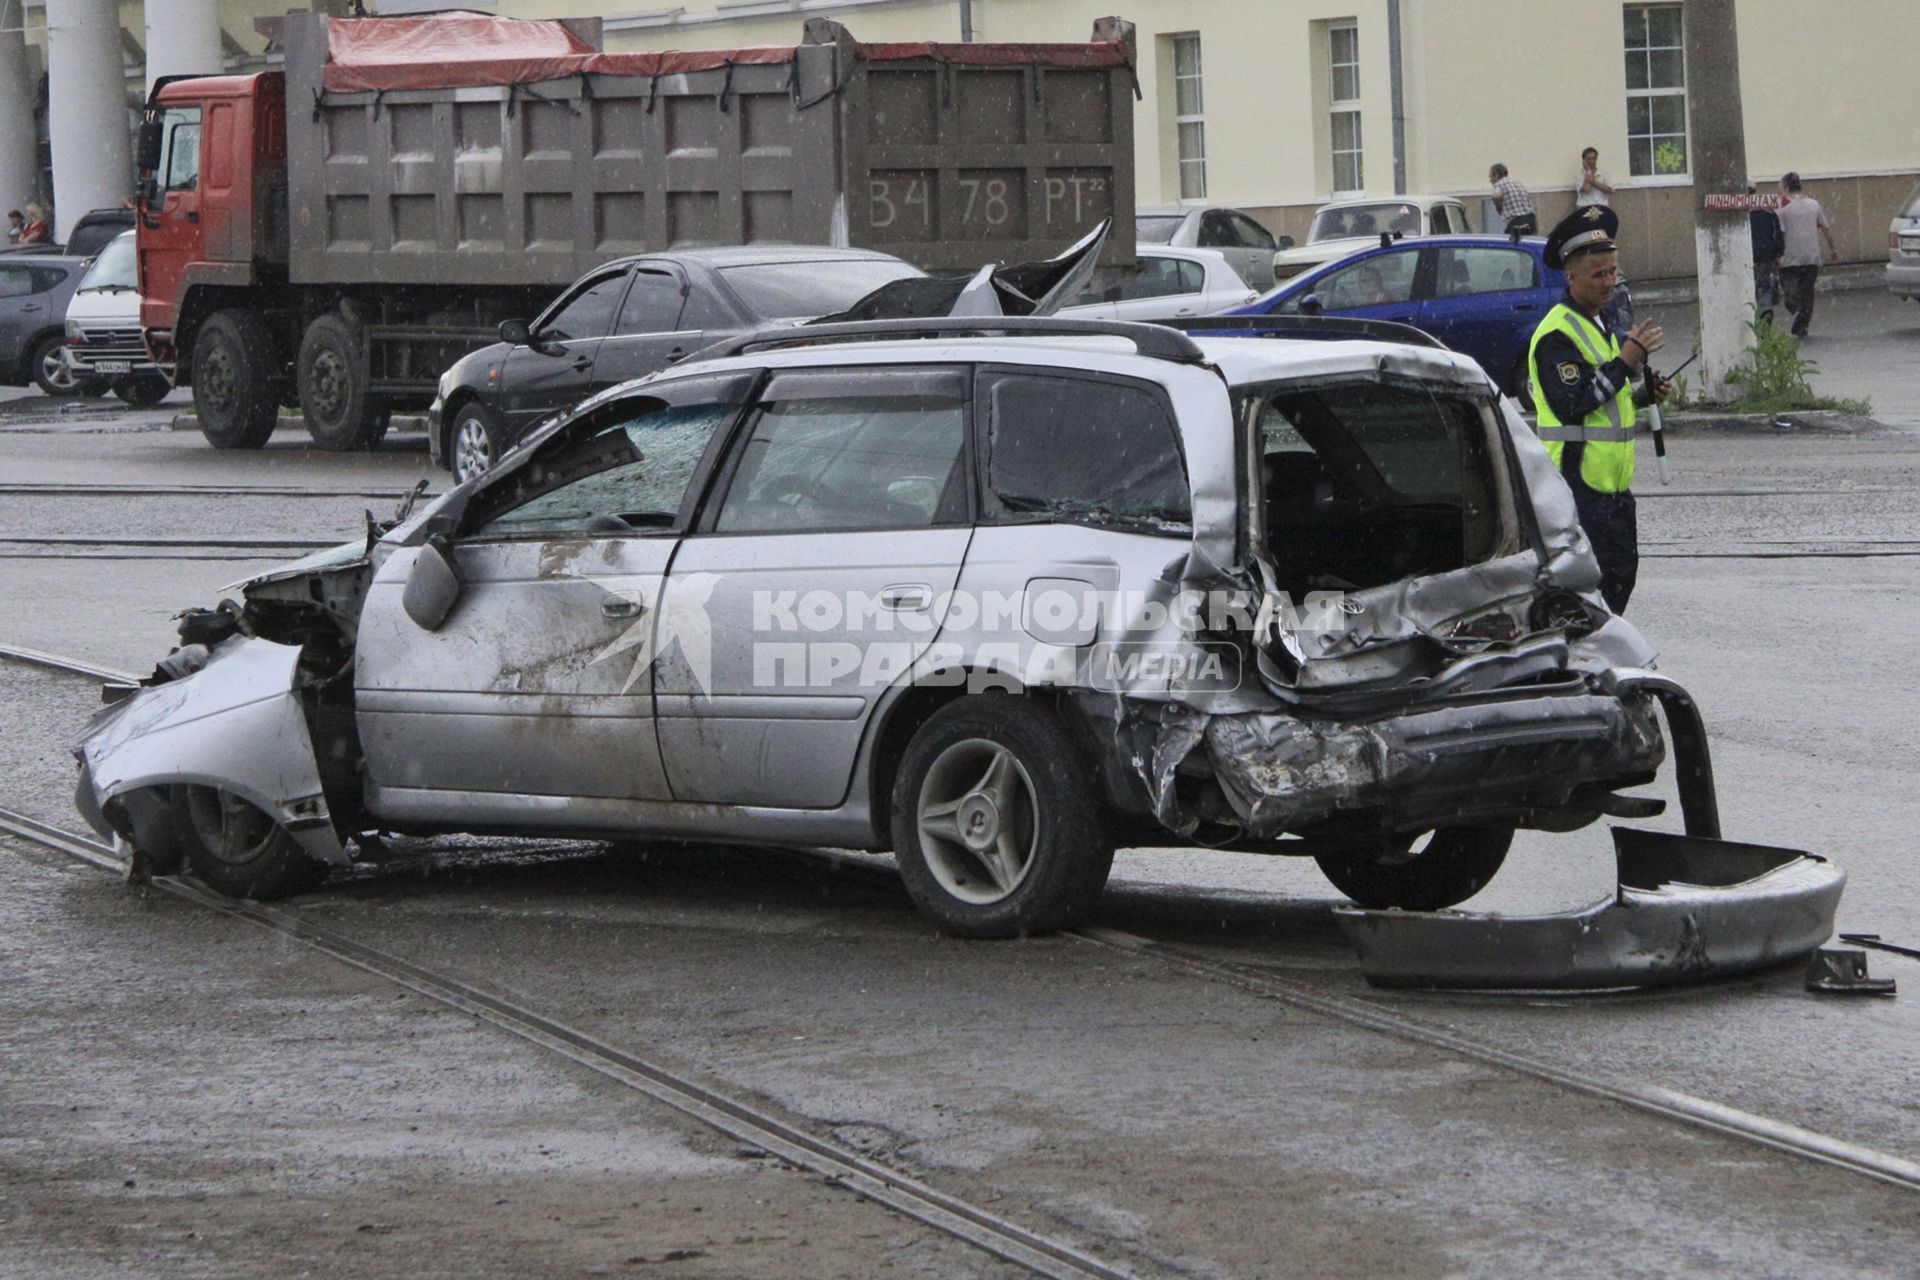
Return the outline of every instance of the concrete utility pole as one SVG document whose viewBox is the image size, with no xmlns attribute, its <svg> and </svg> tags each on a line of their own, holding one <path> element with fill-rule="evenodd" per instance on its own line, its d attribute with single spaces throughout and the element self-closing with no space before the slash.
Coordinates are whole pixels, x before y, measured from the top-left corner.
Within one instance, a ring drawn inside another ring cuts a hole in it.
<svg viewBox="0 0 1920 1280">
<path fill-rule="evenodd" d="M 164 76 L 190 74 L 217 75 L 224 69 L 224 56 L 217 0 L 146 0 L 146 87 L 150 91 L 156 79 Z"/>
<path fill-rule="evenodd" d="M 50 111 L 49 130 L 54 172 L 55 238 L 64 243 L 73 225 L 91 208 L 118 207 L 132 186 L 131 143 L 117 5 L 102 4 L 97 0 L 47 0 Z"/>
<path fill-rule="evenodd" d="M 0 0 L 0 117 L 9 123 L 0 132 L 0 211 L 22 207 L 37 197 L 37 151 L 34 122 L 35 98 L 25 33 L 25 0 Z"/>
<path fill-rule="evenodd" d="M 1702 206 L 1707 194 L 1746 192 L 1747 178 L 1734 0 L 1689 0 L 1684 10 L 1684 47 L 1693 148 L 1692 169 L 1696 208 L 1696 249 L 1700 318 L 1700 376 L 1703 399 L 1722 401 L 1734 398 L 1739 388 L 1728 382 L 1728 373 L 1740 364 L 1752 341 L 1754 278 L 1748 216 L 1744 211 L 1709 211 Z"/>
</svg>

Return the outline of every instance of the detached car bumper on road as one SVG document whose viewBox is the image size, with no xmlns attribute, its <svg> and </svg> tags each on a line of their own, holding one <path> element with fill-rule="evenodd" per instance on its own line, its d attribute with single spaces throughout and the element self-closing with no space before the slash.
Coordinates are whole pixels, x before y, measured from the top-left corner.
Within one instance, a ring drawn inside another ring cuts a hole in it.
<svg viewBox="0 0 1920 1280">
<path fill-rule="evenodd" d="M 1117 845 L 1206 845 L 1311 857 L 1353 902 L 1412 920 L 1472 897 L 1500 867 L 1516 829 L 1559 831 L 1662 807 L 1625 790 L 1654 781 L 1673 741 L 1690 839 L 1719 837 L 1703 726 L 1679 686 L 1642 670 L 1655 654 L 1634 627 L 1607 612 L 1568 490 L 1528 428 L 1473 362 L 1450 352 L 1374 340 L 1193 339 L 1150 326 L 998 318 L 833 325 L 746 337 L 582 405 L 475 480 L 360 542 L 244 584 L 241 600 L 185 616 L 182 649 L 82 740 L 84 811 L 165 869 L 185 863 L 226 891 L 263 895 L 307 888 L 369 831 L 792 841 L 894 851 L 915 904 L 947 931 L 991 938 L 1068 927 L 1092 913 Z"/>
</svg>

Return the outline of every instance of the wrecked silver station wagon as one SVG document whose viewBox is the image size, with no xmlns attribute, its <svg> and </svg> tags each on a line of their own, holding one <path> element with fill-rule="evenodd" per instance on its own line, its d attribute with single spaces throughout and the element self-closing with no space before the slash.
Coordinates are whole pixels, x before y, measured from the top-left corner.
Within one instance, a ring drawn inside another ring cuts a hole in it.
<svg viewBox="0 0 1920 1280">
<path fill-rule="evenodd" d="M 182 644 L 143 686 L 101 712 L 80 745 L 82 810 L 162 872 L 185 862 L 224 892 L 264 897 L 307 889 L 382 833 L 462 832 L 805 843 L 895 852 L 913 901 L 945 931 L 988 938 L 1057 929 L 1085 919 L 1101 893 L 1116 845 L 1205 845 L 1311 857 L 1361 907 L 1433 910 L 1464 901 L 1496 874 L 1516 829 L 1572 830 L 1605 814 L 1648 816 L 1659 803 L 1619 794 L 1654 779 L 1666 755 L 1655 702 L 1698 751 L 1680 779 L 1690 808 L 1711 808 L 1702 732 L 1683 691 L 1644 670 L 1654 651 L 1629 623 L 1607 612 L 1568 491 L 1527 427 L 1470 359 L 1359 325 L 1338 341 L 1198 335 L 1136 324 L 997 319 L 873 322 L 754 334 L 586 402 L 484 475 L 353 545 L 247 582 L 240 599 L 183 617 Z"/>
</svg>

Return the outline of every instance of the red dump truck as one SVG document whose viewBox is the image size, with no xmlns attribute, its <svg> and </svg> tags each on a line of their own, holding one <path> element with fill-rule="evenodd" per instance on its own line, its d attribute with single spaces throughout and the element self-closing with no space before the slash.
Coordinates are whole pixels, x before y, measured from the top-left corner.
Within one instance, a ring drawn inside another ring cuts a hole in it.
<svg viewBox="0 0 1920 1280">
<path fill-rule="evenodd" d="M 363 448 L 379 439 L 392 412 L 428 405 L 441 369 L 494 336 L 500 320 L 530 315 L 583 271 L 614 258 L 668 247 L 766 242 L 845 244 L 888 251 L 931 271 L 1043 257 L 1113 215 L 1106 261 L 1132 260 L 1134 46 L 1130 23 L 1102 18 L 1086 44 L 861 44 L 833 21 L 808 20 L 802 44 L 681 53 L 602 53 L 599 18 L 527 22 L 461 12 L 377 19 L 293 13 L 271 21 L 286 57 L 284 73 L 162 79 L 152 91 L 139 137 L 142 321 L 152 355 L 192 389 L 202 430 L 216 448 L 260 447 L 272 432 L 281 404 L 298 404 L 316 442 L 331 449 Z"/>
</svg>

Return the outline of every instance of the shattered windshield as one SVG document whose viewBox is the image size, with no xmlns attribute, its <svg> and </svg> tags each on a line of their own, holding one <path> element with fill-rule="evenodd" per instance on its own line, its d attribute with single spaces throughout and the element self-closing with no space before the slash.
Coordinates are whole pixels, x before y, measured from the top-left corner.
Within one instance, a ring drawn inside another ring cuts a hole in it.
<svg viewBox="0 0 1920 1280">
<path fill-rule="evenodd" d="M 732 404 L 691 404 L 631 413 L 548 457 L 536 459 L 512 477 L 504 511 L 485 521 L 477 532 L 488 537 L 519 533 L 586 532 L 618 533 L 625 529 L 668 528 L 677 517 L 688 485 L 714 431 L 737 412 Z"/>
<path fill-rule="evenodd" d="M 1417 575 L 1449 572 L 1505 553 L 1515 545 L 1503 512 L 1501 474 L 1488 423 L 1478 403 L 1412 388 L 1370 383 L 1281 391 L 1246 398 L 1260 440 L 1262 496 L 1269 548 L 1289 589 L 1366 588 Z"/>
</svg>

